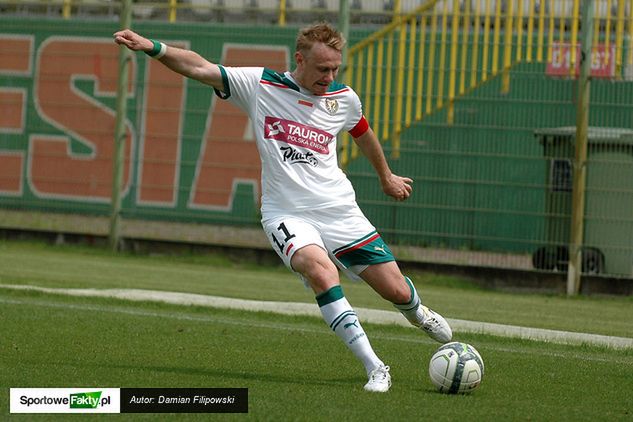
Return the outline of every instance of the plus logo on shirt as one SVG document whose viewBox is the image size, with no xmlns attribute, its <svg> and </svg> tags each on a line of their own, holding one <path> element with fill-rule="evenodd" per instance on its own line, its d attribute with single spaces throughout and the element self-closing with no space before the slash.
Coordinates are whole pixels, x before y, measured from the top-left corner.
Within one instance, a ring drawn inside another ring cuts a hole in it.
<svg viewBox="0 0 633 422">
<path fill-rule="evenodd" d="M 267 116 L 266 115 L 264 125 L 264 135 L 265 139 L 280 141 L 289 144 L 302 147 L 321 154 L 329 154 L 329 143 L 333 141 L 335 137 L 327 132 L 320 129 L 289 120 Z"/>
</svg>

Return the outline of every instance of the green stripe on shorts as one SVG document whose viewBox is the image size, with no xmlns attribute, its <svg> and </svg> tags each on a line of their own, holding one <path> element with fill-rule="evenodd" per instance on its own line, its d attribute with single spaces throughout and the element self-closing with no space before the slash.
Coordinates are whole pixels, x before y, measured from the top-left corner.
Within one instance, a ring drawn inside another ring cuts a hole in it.
<svg viewBox="0 0 633 422">
<path fill-rule="evenodd" d="M 349 250 L 344 253 L 336 255 L 337 257 L 346 268 L 358 265 L 370 265 L 387 262 L 395 261 L 393 254 L 389 248 L 379 235 L 376 239 L 360 247 Z"/>
</svg>

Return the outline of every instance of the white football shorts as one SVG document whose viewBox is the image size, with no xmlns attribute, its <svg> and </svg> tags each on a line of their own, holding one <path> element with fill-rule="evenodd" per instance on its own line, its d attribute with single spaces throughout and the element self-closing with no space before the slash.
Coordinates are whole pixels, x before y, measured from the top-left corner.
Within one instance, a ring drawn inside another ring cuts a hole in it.
<svg viewBox="0 0 633 422">
<path fill-rule="evenodd" d="M 291 259 L 295 252 L 305 246 L 313 244 L 322 247 L 337 266 L 349 279 L 356 281 L 360 280 L 359 274 L 370 265 L 386 262 L 395 261 L 394 256 L 374 227 L 358 207 L 347 206 L 305 211 L 295 214 L 281 214 L 262 220 L 262 226 L 272 246 L 287 267 L 294 272 L 291 265 Z M 295 272 L 302 280 L 307 286 L 307 282 L 301 274 Z"/>
</svg>

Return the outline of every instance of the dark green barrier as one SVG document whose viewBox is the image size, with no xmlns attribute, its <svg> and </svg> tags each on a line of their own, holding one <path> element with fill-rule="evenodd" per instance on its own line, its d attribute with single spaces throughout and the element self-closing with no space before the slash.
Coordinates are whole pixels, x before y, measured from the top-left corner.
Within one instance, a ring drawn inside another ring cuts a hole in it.
<svg viewBox="0 0 633 422">
<path fill-rule="evenodd" d="M 501 81 L 495 78 L 455 102 L 455 124 L 448 125 L 444 109 L 427 116 L 402 134 L 401 159 L 391 161 L 395 172 L 415 179 L 415 193 L 408 202 L 396 204 L 381 193 L 376 177 L 364 159 L 352 161 L 347 169 L 363 208 L 390 243 L 487 251 L 530 252 L 547 240 L 546 227 L 547 161 L 534 129 L 575 125 L 575 82 L 546 76 L 544 64 L 523 64 L 512 69 L 510 92 L 502 95 Z M 109 216 L 118 49 L 110 35 L 117 30 L 117 22 L 4 19 L 0 19 L 0 105 L 0 207 L 7 209 Z M 128 142 L 122 218 L 246 226 L 257 226 L 259 219 L 259 160 L 246 117 L 229 104 L 216 100 L 210 88 L 167 71 L 158 63 L 139 53 L 134 55 L 127 115 Z M 134 26 L 140 33 L 174 44 L 185 45 L 213 61 L 231 65 L 262 65 L 281 70 L 291 67 L 296 28 L 231 26 L 221 25 L 145 23 Z M 590 124 L 594 126 L 633 128 L 633 84 L 623 81 L 595 80 Z M 352 35 L 352 44 L 368 34 L 357 29 Z"/>
</svg>

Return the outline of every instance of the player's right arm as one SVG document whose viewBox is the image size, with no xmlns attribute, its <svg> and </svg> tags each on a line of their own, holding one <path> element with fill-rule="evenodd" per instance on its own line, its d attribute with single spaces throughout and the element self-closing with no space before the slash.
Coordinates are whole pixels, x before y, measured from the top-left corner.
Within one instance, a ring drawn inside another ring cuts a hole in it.
<svg viewBox="0 0 633 422">
<path fill-rule="evenodd" d="M 170 69 L 182 75 L 196 80 L 220 90 L 224 89 L 221 72 L 217 65 L 206 60 L 197 53 L 193 51 L 170 46 L 159 60 Z M 153 41 L 142 36 L 128 29 L 114 33 L 114 40 L 117 44 L 125 46 L 133 51 L 139 51 L 148 52 L 153 50 L 154 46 Z"/>
</svg>

